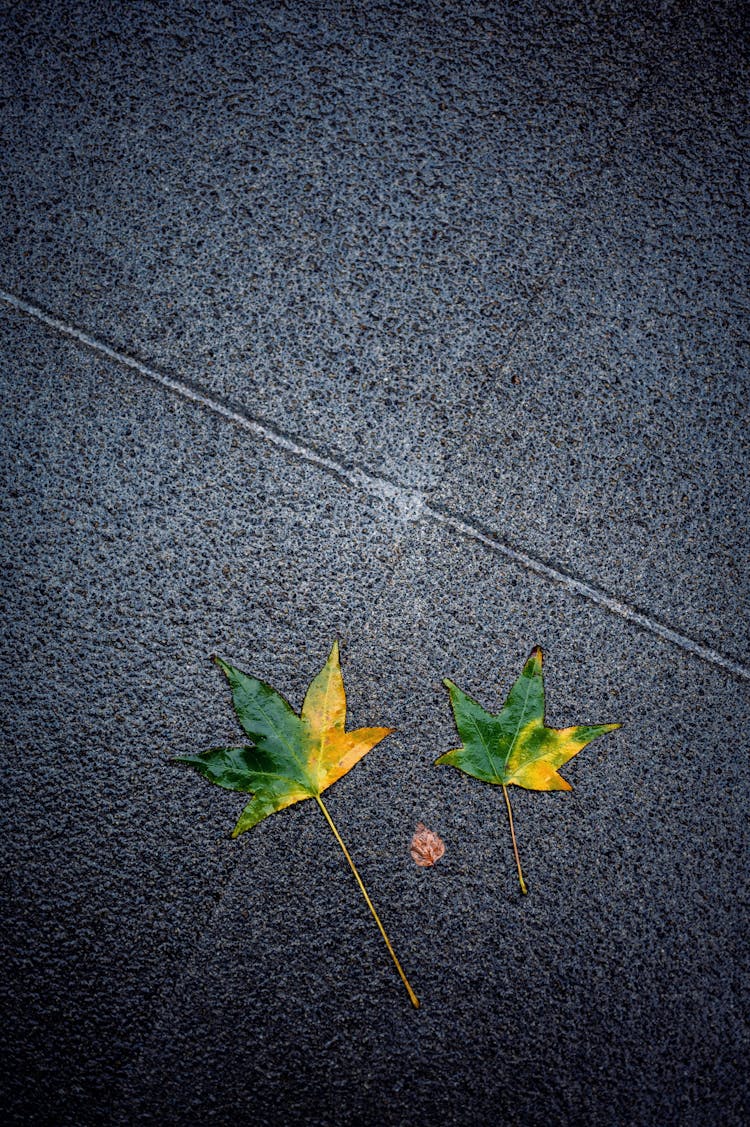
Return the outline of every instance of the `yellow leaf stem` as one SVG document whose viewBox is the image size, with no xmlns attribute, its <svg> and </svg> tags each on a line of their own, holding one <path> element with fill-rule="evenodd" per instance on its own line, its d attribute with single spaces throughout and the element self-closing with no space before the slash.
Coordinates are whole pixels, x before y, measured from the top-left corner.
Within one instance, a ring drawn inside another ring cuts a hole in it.
<svg viewBox="0 0 750 1127">
<path fill-rule="evenodd" d="M 383 925 L 369 896 L 358 871 L 327 809 L 319 795 L 314 795 L 315 799 L 323 813 L 352 871 L 367 904 L 376 922 L 400 977 L 408 993 L 410 1000 L 415 1008 L 419 1008 L 419 1001 L 410 984 L 396 955 Z"/>
<path fill-rule="evenodd" d="M 507 786 L 503 785 L 502 789 L 504 793 L 507 809 L 512 840 L 513 847 L 518 873 L 521 891 L 525 896 L 528 890 L 523 877 L 520 860 L 514 829 L 511 805 Z"/>
</svg>

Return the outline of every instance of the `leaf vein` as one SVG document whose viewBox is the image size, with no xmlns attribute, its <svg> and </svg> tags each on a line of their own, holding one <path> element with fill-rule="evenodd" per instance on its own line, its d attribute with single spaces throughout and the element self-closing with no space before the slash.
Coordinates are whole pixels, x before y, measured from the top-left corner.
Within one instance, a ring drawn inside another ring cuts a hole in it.
<svg viewBox="0 0 750 1127">
<path fill-rule="evenodd" d="M 263 705 L 263 701 L 257 701 L 258 708 L 265 718 L 269 726 L 276 735 L 278 739 L 289 751 L 305 777 L 309 779 L 303 760 L 299 758 L 297 751 L 291 742 L 289 742 L 282 732 L 278 730 L 271 717 L 267 712 Z M 293 712 L 295 719 L 299 719 Z"/>
<path fill-rule="evenodd" d="M 507 776 L 507 767 L 510 757 L 515 746 L 522 727 L 526 727 L 524 723 L 529 696 L 532 688 L 532 681 L 529 677 L 529 683 L 526 689 L 526 693 L 516 731 L 504 759 L 503 768 L 503 774 Z"/>
<path fill-rule="evenodd" d="M 487 757 L 488 765 L 496 781 L 500 783 L 501 781 L 494 763 L 491 749 L 485 738 L 483 733 L 474 717 L 469 714 L 467 718 L 474 728 L 485 751 Z"/>
</svg>

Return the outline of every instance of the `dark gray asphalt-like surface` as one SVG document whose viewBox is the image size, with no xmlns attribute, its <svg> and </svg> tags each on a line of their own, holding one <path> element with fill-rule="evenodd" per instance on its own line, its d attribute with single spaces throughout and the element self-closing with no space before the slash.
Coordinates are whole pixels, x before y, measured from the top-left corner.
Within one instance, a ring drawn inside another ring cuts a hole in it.
<svg viewBox="0 0 750 1127">
<path fill-rule="evenodd" d="M 3 980 L 4 1121 L 55 1126 L 154 1124 L 591 1127 L 741 1125 L 750 1119 L 746 930 L 749 694 L 746 41 L 740 4 L 611 3 L 135 4 L 18 4 L 2 8 L 0 326 L 2 426 Z M 233 842 L 228 837 L 243 801 L 170 764 L 170 756 L 238 738 L 215 651 L 275 685 L 296 706 L 338 636 L 352 723 L 398 728 L 329 792 L 329 803 L 423 1006 L 414 1012 L 337 845 L 314 803 L 297 804 Z M 572 794 L 512 793 L 529 897 L 519 896 L 501 793 L 432 761 L 457 742 L 443 676 L 495 709 L 535 644 L 544 647 L 549 724 L 623 722 L 565 767 Z M 407 848 L 418 820 L 442 835 L 447 852 L 433 870 L 416 869 Z"/>
</svg>

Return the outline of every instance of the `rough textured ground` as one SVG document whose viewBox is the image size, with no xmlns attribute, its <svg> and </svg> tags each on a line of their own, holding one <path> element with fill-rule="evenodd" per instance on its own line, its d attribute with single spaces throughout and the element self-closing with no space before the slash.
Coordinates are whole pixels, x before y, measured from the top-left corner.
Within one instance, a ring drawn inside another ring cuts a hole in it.
<svg viewBox="0 0 750 1127">
<path fill-rule="evenodd" d="M 2 8 L 0 311 L 2 425 L 3 973 L 4 1118 L 10 1123 L 64 1127 L 137 1123 L 400 1127 L 737 1125 L 749 1120 L 747 968 L 748 511 L 746 42 L 739 3 L 147 4 L 123 5 L 22 3 Z M 296 707 L 334 637 L 340 638 L 352 722 L 399 729 L 331 790 L 329 803 L 423 1005 L 413 1011 L 343 858 L 314 803 L 292 806 L 234 842 L 228 835 L 243 801 L 170 764 L 170 756 L 236 738 L 235 720 L 211 654 L 217 651 L 283 690 Z M 512 794 L 530 896 L 519 897 L 501 793 L 432 761 L 456 742 L 443 676 L 496 709 L 534 644 L 545 650 L 549 723 L 622 721 L 565 768 L 572 794 Z M 418 820 L 442 835 L 447 852 L 433 870 L 417 869 L 407 851 Z"/>
</svg>

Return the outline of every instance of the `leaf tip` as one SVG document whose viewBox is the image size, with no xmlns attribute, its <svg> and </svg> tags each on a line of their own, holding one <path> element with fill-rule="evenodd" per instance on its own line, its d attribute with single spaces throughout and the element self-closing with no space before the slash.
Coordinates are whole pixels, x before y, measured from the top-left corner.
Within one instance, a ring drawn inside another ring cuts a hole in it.
<svg viewBox="0 0 750 1127">
<path fill-rule="evenodd" d="M 542 664 L 543 660 L 543 652 L 540 646 L 536 645 L 532 650 L 530 656 L 530 660 L 534 660 Z"/>
<path fill-rule="evenodd" d="M 619 729 L 623 726 L 621 722 L 615 722 L 613 723 L 605 724 L 600 726 L 600 730 L 599 734 L 602 735 L 608 734 L 614 731 Z"/>
<path fill-rule="evenodd" d="M 186 765 L 192 767 L 199 767 L 201 763 L 199 756 L 189 755 L 184 756 L 172 756 L 168 759 L 170 763 L 175 764 Z"/>
</svg>

